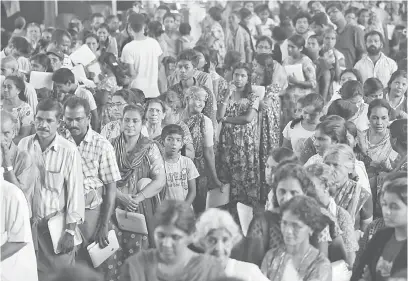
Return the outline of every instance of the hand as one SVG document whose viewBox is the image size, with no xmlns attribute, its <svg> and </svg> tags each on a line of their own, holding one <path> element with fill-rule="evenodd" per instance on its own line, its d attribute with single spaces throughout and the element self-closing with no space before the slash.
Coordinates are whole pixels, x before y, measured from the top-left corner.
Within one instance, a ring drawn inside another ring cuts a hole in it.
<svg viewBox="0 0 408 281">
<path fill-rule="evenodd" d="M 2 161 L 3 165 L 3 167 L 7 167 L 12 166 L 10 152 L 8 145 L 3 141 L 1 143 L 2 157 L 3 157 Z"/>
<path fill-rule="evenodd" d="M 223 192 L 223 189 L 224 185 L 221 181 L 217 179 L 215 182 L 215 184 L 216 188 L 220 188 L 221 192 Z"/>
<path fill-rule="evenodd" d="M 361 277 L 363 277 L 362 280 L 366 281 L 370 281 L 372 280 L 370 272 L 368 267 L 367 264 L 364 268 L 363 276 Z"/>
<path fill-rule="evenodd" d="M 64 233 L 59 242 L 58 248 L 59 248 L 61 253 L 63 254 L 70 253 L 74 248 L 74 236 L 68 233 L 69 232 L 64 232 Z"/>
<path fill-rule="evenodd" d="M 288 77 L 288 82 L 291 84 L 297 84 L 299 82 L 297 78 L 296 78 L 294 74 L 290 75 Z"/>
<path fill-rule="evenodd" d="M 136 197 L 134 194 L 133 196 L 131 196 L 129 203 L 126 209 L 127 211 L 132 212 L 136 212 L 138 210 L 138 206 L 141 201 L 139 196 Z"/>
<path fill-rule="evenodd" d="M 109 245 L 108 234 L 109 231 L 107 226 L 103 225 L 99 225 L 96 230 L 94 238 L 94 241 L 98 243 L 102 249 Z"/>
<path fill-rule="evenodd" d="M 228 93 L 228 97 L 231 97 L 233 94 L 237 89 L 234 83 L 232 82 L 230 82 L 229 86 L 228 90 L 229 89 Z"/>
<path fill-rule="evenodd" d="M 264 98 L 263 102 L 261 104 L 261 109 L 265 109 L 271 106 L 272 104 L 272 99 L 270 98 Z"/>
</svg>

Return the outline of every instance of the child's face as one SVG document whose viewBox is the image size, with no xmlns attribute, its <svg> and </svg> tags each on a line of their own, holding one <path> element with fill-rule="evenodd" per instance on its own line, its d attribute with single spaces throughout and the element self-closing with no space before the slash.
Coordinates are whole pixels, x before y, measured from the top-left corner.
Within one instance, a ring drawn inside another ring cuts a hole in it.
<svg viewBox="0 0 408 281">
<path fill-rule="evenodd" d="M 163 24 L 164 24 L 166 30 L 173 30 L 175 26 L 175 21 L 173 17 L 166 17 L 164 20 Z"/>
<path fill-rule="evenodd" d="M 297 119 L 301 117 L 302 115 L 302 105 L 301 103 L 297 103 L 296 106 L 296 107 L 294 111 L 294 118 Z"/>
<path fill-rule="evenodd" d="M 166 76 L 168 76 L 172 74 L 173 74 L 176 69 L 176 64 L 174 63 L 170 63 L 167 65 L 166 72 Z"/>
<path fill-rule="evenodd" d="M 366 103 L 368 103 L 368 104 L 372 101 L 376 99 L 383 99 L 383 92 L 384 91 L 380 90 L 376 92 L 368 95 L 367 97 L 366 95 Z"/>
<path fill-rule="evenodd" d="M 309 38 L 307 42 L 306 49 L 307 47 L 308 51 L 315 54 L 319 52 L 320 51 L 320 47 L 318 42 L 316 38 Z"/>
<path fill-rule="evenodd" d="M 183 145 L 183 139 L 181 135 L 177 134 L 169 134 L 165 139 L 164 141 L 165 151 L 167 155 L 173 155 L 178 154 L 181 149 Z"/>
<path fill-rule="evenodd" d="M 258 15 L 262 21 L 266 21 L 269 17 L 270 15 L 268 11 L 266 10 L 263 11 L 258 14 Z"/>
<path fill-rule="evenodd" d="M 330 49 L 334 48 L 334 47 L 336 43 L 337 37 L 336 39 L 336 34 L 332 32 L 328 33 L 326 33 L 323 38 L 323 44 L 325 48 L 326 49 Z"/>
<path fill-rule="evenodd" d="M 302 115 L 304 119 L 308 124 L 312 124 L 317 125 L 319 122 L 322 113 L 316 110 L 316 108 L 312 105 L 311 105 L 304 107 L 302 110 Z"/>
<path fill-rule="evenodd" d="M 345 18 L 348 24 L 352 25 L 356 25 L 357 23 L 356 15 L 354 13 L 350 13 L 346 15 Z"/>
</svg>

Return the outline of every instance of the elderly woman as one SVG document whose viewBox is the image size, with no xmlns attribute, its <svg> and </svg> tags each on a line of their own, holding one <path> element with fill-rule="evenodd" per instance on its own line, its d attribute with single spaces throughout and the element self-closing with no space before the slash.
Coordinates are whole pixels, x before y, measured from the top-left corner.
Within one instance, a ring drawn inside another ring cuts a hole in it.
<svg viewBox="0 0 408 281">
<path fill-rule="evenodd" d="M 346 256 L 346 261 L 350 267 L 354 264 L 355 254 L 359 247 L 354 230 L 354 224 L 350 214 L 343 208 L 337 205 L 333 197 L 336 191 L 335 184 L 334 169 L 323 163 L 309 165 L 306 169 L 315 185 L 318 200 L 337 220 L 337 222 L 342 232 L 341 236 L 342 236 L 344 243 L 344 248 Z M 329 258 L 337 260 L 340 253 L 336 252 L 336 245 L 331 244 L 329 248 Z"/>
<path fill-rule="evenodd" d="M 161 145 L 159 147 L 161 150 L 165 147 L 161 138 L 162 129 L 167 125 L 171 124 L 175 124 L 180 125 L 184 132 L 183 142 L 185 146 L 183 155 L 193 159 L 194 157 L 194 149 L 191 135 L 189 130 L 186 124 L 180 120 L 176 120 L 176 118 L 172 118 L 173 113 L 172 108 L 168 106 L 160 99 L 155 98 L 150 100 L 146 104 L 145 116 L 146 120 L 142 128 L 142 134 L 147 137 L 156 141 Z M 171 92 L 167 92 L 168 95 Z"/>
<path fill-rule="evenodd" d="M 208 281 L 225 275 L 223 266 L 217 258 L 207 255 L 198 254 L 190 250 L 188 246 L 192 239 L 195 229 L 195 216 L 191 207 L 186 203 L 181 201 L 170 200 L 164 202 L 158 209 L 155 218 L 154 237 L 156 248 L 151 250 L 143 251 L 129 258 L 121 268 L 120 280 L 133 281 L 149 281 L 158 280 L 181 281 Z"/>
<path fill-rule="evenodd" d="M 255 264 L 260 265 L 267 251 L 280 249 L 284 244 L 281 228 L 280 219 L 280 207 L 294 196 L 299 195 L 307 195 L 317 199 L 317 195 L 313 186 L 314 185 L 310 178 L 302 166 L 294 163 L 282 163 L 273 175 L 272 185 L 272 189 L 268 196 L 268 203 L 269 209 L 263 213 L 255 215 L 249 226 L 247 236 L 243 246 L 234 253 L 240 260 L 244 260 Z M 326 228 L 322 231 L 313 235 L 313 244 L 323 252 L 328 254 L 328 242 L 332 241 L 331 236 L 338 237 L 338 229 L 335 227 L 330 229 Z"/>
<path fill-rule="evenodd" d="M 350 146 L 343 144 L 336 144 L 326 150 L 323 157 L 323 162 L 328 165 L 333 167 L 335 170 L 335 176 L 336 190 L 333 197 L 336 203 L 348 211 L 352 218 L 356 228 L 354 229 L 364 231 L 373 218 L 373 204 L 370 192 L 362 187 L 356 180 L 355 165 L 356 161 L 354 153 Z"/>
<path fill-rule="evenodd" d="M 225 269 L 225 274 L 229 277 L 234 277 L 242 279 L 244 281 L 266 281 L 268 280 L 262 273 L 258 267 L 254 264 L 240 261 L 230 258 L 232 248 L 240 241 L 242 237 L 240 228 L 235 222 L 232 216 L 228 212 L 218 209 L 212 208 L 205 211 L 200 217 L 196 225 L 197 232 L 196 237 L 197 240 L 196 245 L 200 248 L 207 254 L 220 258 L 221 262 Z"/>
<path fill-rule="evenodd" d="M 157 207 L 161 201 L 159 194 L 165 186 L 165 174 L 164 161 L 155 142 L 145 137 L 141 133 L 142 123 L 144 112 L 144 108 L 138 105 L 126 105 L 123 111 L 123 116 L 121 122 L 121 134 L 116 138 L 111 141 L 116 153 L 116 158 L 122 179 L 117 182 L 117 207 L 113 220 L 115 223 L 115 231 L 119 240 L 120 248 L 115 254 L 115 264 L 108 264 L 107 280 L 117 279 L 117 270 L 128 257 L 142 249 L 146 249 L 150 246 L 154 246 L 154 237 L 153 233 L 154 229 L 153 217 Z M 143 215 L 146 222 L 147 229 L 147 233 L 142 233 L 134 223 L 121 223 L 127 220 L 126 212 L 131 213 L 138 213 Z"/>
<path fill-rule="evenodd" d="M 207 193 L 209 187 L 216 188 L 223 188 L 223 183 L 218 178 L 215 166 L 214 141 L 214 129 L 211 120 L 206 116 L 202 112 L 209 94 L 204 89 L 194 86 L 188 90 L 187 98 L 186 119 L 184 120 L 188 127 L 192 136 L 195 154 L 194 163 L 200 175 L 197 181 L 197 194 L 193 204 L 196 213 L 200 213 L 205 210 Z"/>
<path fill-rule="evenodd" d="M 305 196 L 295 196 L 283 205 L 281 209 L 282 218 L 280 223 L 284 241 L 285 249 L 272 249 L 268 251 L 263 260 L 261 268 L 262 272 L 271 280 L 281 281 L 285 270 L 288 259 L 292 260 L 298 274 L 303 281 L 310 281 L 315 280 L 324 281 L 328 281 L 332 280 L 331 265 L 329 260 L 320 252 L 310 244 L 310 239 L 313 233 L 322 231 L 331 220 L 321 212 L 321 209 L 315 199 Z"/>
</svg>

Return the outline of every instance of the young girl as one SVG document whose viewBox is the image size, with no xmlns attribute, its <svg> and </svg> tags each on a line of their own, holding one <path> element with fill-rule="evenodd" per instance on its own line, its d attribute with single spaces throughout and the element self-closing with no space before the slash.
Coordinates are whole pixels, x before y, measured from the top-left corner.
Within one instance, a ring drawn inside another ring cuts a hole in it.
<svg viewBox="0 0 408 281">
<path fill-rule="evenodd" d="M 301 117 L 290 122 L 286 126 L 283 131 L 283 146 L 289 148 L 293 150 L 298 157 L 302 149 L 303 149 L 303 145 L 306 140 L 313 135 L 321 117 L 324 104 L 323 98 L 317 94 L 308 94 L 302 99 L 301 103 L 303 108 Z"/>
</svg>

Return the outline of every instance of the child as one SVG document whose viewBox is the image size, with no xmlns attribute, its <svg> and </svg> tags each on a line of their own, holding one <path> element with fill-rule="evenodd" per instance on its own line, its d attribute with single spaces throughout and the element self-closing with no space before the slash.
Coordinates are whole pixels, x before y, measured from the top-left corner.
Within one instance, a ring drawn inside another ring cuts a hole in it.
<svg viewBox="0 0 408 281">
<path fill-rule="evenodd" d="M 258 36 L 266 36 L 271 37 L 272 35 L 272 30 L 275 25 L 279 24 L 272 19 L 270 17 L 271 14 L 268 5 L 264 4 L 259 6 L 255 9 L 256 14 L 257 14 L 261 21 L 261 23 L 256 26 Z"/>
<path fill-rule="evenodd" d="M 302 107 L 302 116 L 299 118 L 292 121 L 287 124 L 283 131 L 283 147 L 291 148 L 294 152 L 298 157 L 304 147 L 304 143 L 308 138 L 313 136 L 317 125 L 318 125 L 323 112 L 324 102 L 323 98 L 318 94 L 312 93 L 307 95 L 300 100 Z"/>
<path fill-rule="evenodd" d="M 190 158 L 181 155 L 180 153 L 183 143 L 184 131 L 180 126 L 173 124 L 164 127 L 161 135 L 164 145 L 164 154 L 166 177 L 166 192 L 165 199 L 169 199 L 182 200 L 191 205 L 196 195 L 196 179 L 200 176 L 193 162 Z"/>
<path fill-rule="evenodd" d="M 371 77 L 373 78 L 368 78 L 364 83 L 363 87 L 364 97 L 365 102 L 368 104 L 372 101 L 376 99 L 382 99 L 383 97 L 384 87 L 382 83 L 378 78 L 375 78 Z"/>
<path fill-rule="evenodd" d="M 171 56 L 167 56 L 163 58 L 162 63 L 164 65 L 165 69 L 165 73 L 166 77 L 173 75 L 176 69 L 176 64 L 177 62 L 175 58 Z"/>
<path fill-rule="evenodd" d="M 179 29 L 179 31 L 181 36 L 182 37 L 178 38 L 177 47 L 177 52 L 178 54 L 184 50 L 188 49 L 192 49 L 194 46 L 194 38 L 190 35 L 191 31 L 191 26 L 187 23 L 181 23 Z"/>
</svg>

